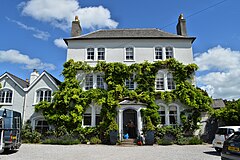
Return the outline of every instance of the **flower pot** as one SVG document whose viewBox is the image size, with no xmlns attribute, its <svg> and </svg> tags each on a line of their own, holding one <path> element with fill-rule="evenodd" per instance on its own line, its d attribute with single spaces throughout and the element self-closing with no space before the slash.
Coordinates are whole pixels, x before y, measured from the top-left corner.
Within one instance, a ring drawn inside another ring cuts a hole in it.
<svg viewBox="0 0 240 160">
<path fill-rule="evenodd" d="M 154 143 L 154 131 L 146 131 L 145 140 L 145 144 L 148 145 L 153 145 Z"/>
<path fill-rule="evenodd" d="M 116 145 L 118 138 L 118 131 L 110 131 L 110 144 L 112 145 Z"/>
</svg>

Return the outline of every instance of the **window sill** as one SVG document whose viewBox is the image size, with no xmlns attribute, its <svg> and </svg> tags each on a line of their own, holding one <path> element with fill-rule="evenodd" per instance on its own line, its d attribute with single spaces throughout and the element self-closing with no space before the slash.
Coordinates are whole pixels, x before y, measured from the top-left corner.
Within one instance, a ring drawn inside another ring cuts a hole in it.
<svg viewBox="0 0 240 160">
<path fill-rule="evenodd" d="M 135 62 L 135 60 L 124 60 L 124 62 Z"/>
<path fill-rule="evenodd" d="M 13 103 L 0 103 L 1 106 L 9 106 L 13 105 Z"/>
</svg>

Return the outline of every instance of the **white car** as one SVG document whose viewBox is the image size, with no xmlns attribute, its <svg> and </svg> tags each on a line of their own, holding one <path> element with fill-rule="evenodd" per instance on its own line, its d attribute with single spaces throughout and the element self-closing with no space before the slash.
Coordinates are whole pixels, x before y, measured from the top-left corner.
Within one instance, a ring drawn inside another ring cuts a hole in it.
<svg viewBox="0 0 240 160">
<path fill-rule="evenodd" d="M 213 146 L 217 152 L 221 152 L 222 150 L 224 141 L 232 135 L 233 135 L 234 132 L 239 131 L 240 131 L 240 126 L 223 126 L 225 127 L 220 127 L 218 128 L 216 133 L 215 135 L 215 139 L 213 141 Z"/>
</svg>

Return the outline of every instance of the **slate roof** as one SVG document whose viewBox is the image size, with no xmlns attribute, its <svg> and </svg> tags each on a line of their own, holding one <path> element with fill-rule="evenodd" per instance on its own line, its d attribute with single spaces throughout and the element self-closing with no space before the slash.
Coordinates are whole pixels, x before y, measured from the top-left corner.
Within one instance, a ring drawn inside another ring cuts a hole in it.
<svg viewBox="0 0 240 160">
<path fill-rule="evenodd" d="M 212 107 L 215 109 L 219 109 L 225 107 L 225 104 L 222 99 L 213 99 L 213 102 Z"/>
<path fill-rule="evenodd" d="M 46 72 L 44 73 L 48 74 L 49 77 L 51 77 L 55 84 L 60 85 L 61 83 L 61 81 L 60 81 L 52 75 L 45 70 L 42 72 Z"/>
<path fill-rule="evenodd" d="M 82 35 L 75 37 L 65 38 L 64 40 L 66 44 L 68 44 L 67 40 L 75 40 L 94 39 L 158 39 L 156 38 L 165 39 L 188 39 L 192 40 L 192 42 L 196 39 L 195 37 L 191 37 L 178 35 L 166 32 L 156 28 L 148 28 L 146 29 L 142 28 L 140 29 L 137 28 L 133 29 L 115 29 L 103 30 L 99 30 L 83 35 Z"/>
<path fill-rule="evenodd" d="M 10 77 L 11 75 L 11 78 L 15 80 L 22 88 L 28 88 L 29 84 L 29 83 L 22 79 L 8 72 L 6 72 Z"/>
</svg>

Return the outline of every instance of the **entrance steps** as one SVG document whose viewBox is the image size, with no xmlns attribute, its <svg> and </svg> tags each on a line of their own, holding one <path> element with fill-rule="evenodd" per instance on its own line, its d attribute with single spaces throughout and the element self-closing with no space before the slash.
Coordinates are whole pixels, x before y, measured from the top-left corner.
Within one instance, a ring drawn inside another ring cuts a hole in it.
<svg viewBox="0 0 240 160">
<path fill-rule="evenodd" d="M 134 146 L 137 145 L 133 142 L 135 142 L 135 139 L 129 138 L 131 139 L 125 139 L 121 142 L 121 146 L 132 147 L 130 146 Z"/>
</svg>

